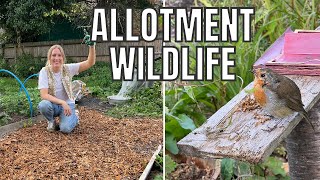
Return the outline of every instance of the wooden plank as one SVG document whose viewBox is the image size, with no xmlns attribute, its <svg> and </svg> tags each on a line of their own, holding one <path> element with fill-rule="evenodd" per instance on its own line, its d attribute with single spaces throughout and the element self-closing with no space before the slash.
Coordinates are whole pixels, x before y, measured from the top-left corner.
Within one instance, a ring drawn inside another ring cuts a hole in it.
<svg viewBox="0 0 320 180">
<path fill-rule="evenodd" d="M 240 107 L 244 100 L 249 95 L 243 90 L 212 116 L 203 125 L 192 132 L 178 142 L 178 146 L 181 153 L 192 156 L 196 156 L 201 158 L 205 158 L 209 157 L 214 158 L 228 157 L 253 163 L 257 163 L 262 161 L 271 154 L 283 139 L 289 135 L 289 134 L 300 121 L 302 118 L 297 112 L 283 119 L 272 119 L 263 123 L 258 123 L 259 121 L 255 118 L 255 114 L 263 115 L 266 114 L 261 108 L 243 112 Z M 301 91 L 303 102 L 307 111 L 311 109 L 320 98 L 320 77 L 308 76 L 287 76 L 295 81 Z M 252 89 L 254 83 L 250 83 L 245 89 L 247 90 Z"/>
<path fill-rule="evenodd" d="M 157 150 L 154 153 L 146 167 L 144 171 L 140 177 L 139 180 L 143 180 L 147 179 L 148 176 L 151 170 L 157 155 L 158 155 L 162 148 L 162 145 L 159 145 Z"/>
</svg>

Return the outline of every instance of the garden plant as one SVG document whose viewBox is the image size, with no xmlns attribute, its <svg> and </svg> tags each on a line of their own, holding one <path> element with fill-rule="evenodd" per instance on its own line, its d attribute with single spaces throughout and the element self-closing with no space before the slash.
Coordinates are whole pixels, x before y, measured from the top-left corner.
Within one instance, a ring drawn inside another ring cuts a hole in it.
<svg viewBox="0 0 320 180">
<path fill-rule="evenodd" d="M 313 30 L 320 25 L 319 19 L 320 15 L 319 7 L 315 1 L 300 0 L 288 0 L 282 1 L 278 0 L 236 1 L 232 0 L 216 1 L 199 0 L 194 2 L 194 6 L 217 7 L 255 7 L 255 17 L 252 23 L 252 42 L 242 42 L 240 37 L 240 42 L 209 43 L 199 42 L 183 44 L 184 43 L 176 44 L 177 48 L 183 45 L 189 46 L 191 50 L 189 59 L 194 60 L 191 65 L 195 71 L 196 46 L 235 46 L 237 50 L 235 55 L 230 59 L 235 59 L 236 68 L 232 68 L 231 71 L 236 73 L 237 77 L 236 81 L 232 82 L 224 81 L 220 81 L 220 69 L 215 67 L 214 72 L 215 76 L 214 81 L 172 82 L 168 83 L 166 87 L 165 97 L 165 104 L 166 108 L 165 117 L 165 140 L 166 148 L 171 155 L 178 154 L 179 150 L 176 143 L 197 127 L 201 126 L 206 120 L 233 97 L 239 93 L 243 88 L 253 81 L 253 75 L 250 71 L 253 64 L 276 39 L 281 36 L 288 27 L 295 29 L 306 29 Z M 224 179 L 245 178 L 254 179 L 263 177 L 269 179 L 287 179 L 288 177 L 281 165 L 285 156 L 285 149 L 279 147 L 283 153 L 276 153 L 263 163 L 258 165 L 254 165 L 237 161 L 232 159 L 223 159 L 221 162 L 221 175 Z M 171 159 L 166 162 L 166 167 L 174 167 L 165 172 L 167 177 L 177 166 Z M 167 154 L 165 158 L 170 158 Z"/>
</svg>

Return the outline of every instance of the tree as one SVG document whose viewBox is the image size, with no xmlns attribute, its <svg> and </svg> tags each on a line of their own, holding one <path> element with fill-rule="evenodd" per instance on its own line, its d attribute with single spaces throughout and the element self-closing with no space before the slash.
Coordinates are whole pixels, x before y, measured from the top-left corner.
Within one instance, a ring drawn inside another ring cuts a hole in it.
<svg viewBox="0 0 320 180">
<path fill-rule="evenodd" d="M 4 29 L 5 33 L 2 38 L 2 41 L 6 42 L 17 43 L 19 47 L 20 42 L 31 41 L 37 38 L 39 35 L 47 33 L 54 24 L 57 17 L 65 19 L 73 23 L 76 27 L 83 25 L 82 23 L 88 24 L 88 11 L 93 8 L 86 5 L 85 1 L 67 0 L 50 1 L 34 0 L 22 0 L 18 1 L 14 0 L 4 0 L 0 6 L 0 28 Z M 81 25 L 77 25 L 78 22 Z"/>
<path fill-rule="evenodd" d="M 32 41 L 42 34 L 48 33 L 58 19 L 64 19 L 72 23 L 74 27 L 78 28 L 91 25 L 92 15 L 92 9 L 95 7 L 111 8 L 109 7 L 117 8 L 120 14 L 119 19 L 119 32 L 124 33 L 126 28 L 122 25 L 125 23 L 125 9 L 129 7 L 137 9 L 143 9 L 149 7 L 153 7 L 156 0 L 135 0 L 131 1 L 127 0 L 58 0 L 54 1 L 42 0 L 22 0 L 18 1 L 14 0 L 3 0 L 0 6 L 0 28 L 5 29 L 5 34 L 0 37 L 0 41 L 15 43 L 19 46 L 21 42 Z"/>
<path fill-rule="evenodd" d="M 7 39 L 6 40 L 20 44 L 22 40 L 31 40 L 35 37 L 47 31 L 51 25 L 50 20 L 44 17 L 44 14 L 47 10 L 45 6 L 41 2 L 41 0 L 27 0 L 13 1 L 7 0 L 1 7 L 0 11 L 2 15 L 0 19 L 0 26 L 5 30 Z"/>
</svg>

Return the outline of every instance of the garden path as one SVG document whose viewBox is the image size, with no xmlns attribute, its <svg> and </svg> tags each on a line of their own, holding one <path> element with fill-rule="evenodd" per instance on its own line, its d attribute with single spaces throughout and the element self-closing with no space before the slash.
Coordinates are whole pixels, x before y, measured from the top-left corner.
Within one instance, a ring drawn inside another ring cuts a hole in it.
<svg viewBox="0 0 320 180">
<path fill-rule="evenodd" d="M 47 122 L 43 121 L 27 128 L 23 128 L 7 136 L 0 140 L 0 179 L 73 179 L 136 179 L 140 176 L 152 155 L 162 141 L 162 120 L 145 118 L 117 119 L 106 116 L 97 111 L 88 109 L 84 107 L 80 107 L 80 124 L 71 134 L 67 135 L 60 132 L 56 132 L 50 133 L 46 131 Z"/>
</svg>

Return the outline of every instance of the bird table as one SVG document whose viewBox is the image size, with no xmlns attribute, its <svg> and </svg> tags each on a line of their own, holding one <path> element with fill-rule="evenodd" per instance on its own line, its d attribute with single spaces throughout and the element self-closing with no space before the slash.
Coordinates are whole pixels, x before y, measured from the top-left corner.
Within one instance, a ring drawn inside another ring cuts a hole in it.
<svg viewBox="0 0 320 180">
<path fill-rule="evenodd" d="M 273 118 L 266 120 L 262 120 L 261 115 L 267 114 L 262 109 L 253 104 L 253 96 L 249 93 L 253 88 L 253 82 L 246 87 L 237 95 L 215 113 L 201 126 L 193 131 L 177 143 L 181 153 L 202 158 L 220 158 L 227 157 L 249 162 L 254 163 L 258 163 L 264 161 L 275 149 L 283 140 L 286 140 L 288 155 L 291 179 L 311 179 L 320 177 L 320 124 L 319 120 L 320 114 L 319 107 L 320 109 L 320 76 L 290 75 L 286 75 L 297 84 L 301 91 L 302 99 L 305 108 L 308 113 L 316 132 L 313 131 L 311 126 L 305 120 L 301 121 L 303 117 L 297 113 L 294 113 L 285 118 L 279 119 Z M 278 56 L 281 52 L 284 45 L 283 35 L 273 44 L 257 62 L 256 65 L 263 63 L 268 59 Z M 292 30 L 288 29 L 286 33 Z"/>
</svg>

